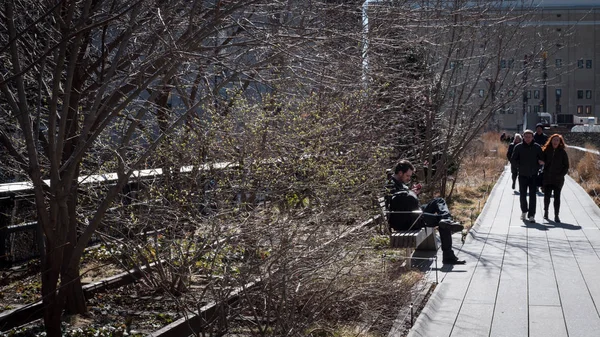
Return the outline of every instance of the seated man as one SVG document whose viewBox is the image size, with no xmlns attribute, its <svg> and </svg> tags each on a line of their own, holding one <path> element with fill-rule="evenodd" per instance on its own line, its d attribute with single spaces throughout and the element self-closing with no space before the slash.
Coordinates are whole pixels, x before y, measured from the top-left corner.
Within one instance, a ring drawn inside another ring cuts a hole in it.
<svg viewBox="0 0 600 337">
<path fill-rule="evenodd" d="M 445 200 L 442 198 L 435 198 L 427 204 L 422 206 L 419 205 L 418 194 L 420 191 L 420 183 L 411 189 L 407 186 L 414 171 L 414 167 L 408 160 L 400 160 L 396 166 L 393 174 L 388 185 L 390 196 L 386 201 L 389 212 L 388 221 L 390 228 L 397 231 L 401 231 L 413 229 L 419 229 L 423 227 L 437 227 L 440 234 L 441 243 L 444 264 L 465 264 L 466 262 L 457 258 L 452 249 L 452 240 L 451 236 L 452 232 L 462 231 L 464 227 L 457 222 L 453 221 Z"/>
</svg>

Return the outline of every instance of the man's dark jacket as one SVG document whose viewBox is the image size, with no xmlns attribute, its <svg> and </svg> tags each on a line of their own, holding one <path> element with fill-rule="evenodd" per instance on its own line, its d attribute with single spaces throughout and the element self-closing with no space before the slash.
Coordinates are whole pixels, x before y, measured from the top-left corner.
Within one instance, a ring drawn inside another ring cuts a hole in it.
<svg viewBox="0 0 600 337">
<path fill-rule="evenodd" d="M 518 167 L 519 176 L 523 176 L 528 177 L 537 176 L 538 171 L 540 166 L 539 165 L 538 160 L 543 160 L 543 156 L 541 146 L 532 141 L 529 145 L 524 141 L 514 146 L 513 154 L 511 159 L 511 163 Z"/>
<path fill-rule="evenodd" d="M 515 144 L 514 143 L 510 143 L 507 151 L 507 158 L 510 162 L 513 153 Z"/>
<path fill-rule="evenodd" d="M 533 141 L 541 146 L 544 146 L 546 143 L 549 137 L 545 134 L 543 132 L 540 134 L 536 133 L 534 133 L 534 137 Z"/>
<path fill-rule="evenodd" d="M 543 151 L 543 159 L 545 163 L 544 172 L 543 185 L 553 185 L 562 187 L 564 183 L 564 177 L 568 172 L 569 167 L 569 163 L 568 156 L 566 152 L 563 148 L 554 149 L 551 145 Z"/>
<path fill-rule="evenodd" d="M 517 145 L 514 143 L 510 143 L 507 152 L 507 158 L 511 164 L 511 173 L 517 174 L 518 172 L 518 167 L 514 164 L 513 163 L 511 159 L 514 151 L 514 147 Z"/>
<path fill-rule="evenodd" d="M 410 190 L 408 186 L 392 177 L 387 185 L 388 193 L 386 200 L 387 209 L 392 213 L 388 214 L 388 223 L 390 228 L 396 231 L 400 231 L 407 230 L 412 227 L 414 228 L 418 228 L 423 218 L 419 217 L 420 213 L 408 213 L 411 211 L 420 210 L 420 205 L 417 194 L 414 191 Z M 394 212 L 408 212 L 406 213 L 393 213 Z"/>
</svg>

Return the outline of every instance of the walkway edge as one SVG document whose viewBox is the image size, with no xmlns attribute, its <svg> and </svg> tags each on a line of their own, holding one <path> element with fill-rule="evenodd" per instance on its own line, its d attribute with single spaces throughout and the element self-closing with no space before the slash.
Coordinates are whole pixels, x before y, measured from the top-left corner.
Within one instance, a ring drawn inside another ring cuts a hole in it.
<svg viewBox="0 0 600 337">
<path fill-rule="evenodd" d="M 476 231 L 480 227 L 482 220 L 485 215 L 489 210 L 489 203 L 487 202 L 494 194 L 498 193 L 499 188 L 499 182 L 502 180 L 503 176 L 510 173 L 510 165 L 506 165 L 503 172 L 499 175 L 495 182 L 494 186 L 488 195 L 485 201 L 484 206 L 481 211 L 472 227 L 470 228 L 465 241 L 461 246 L 461 250 L 464 244 L 473 240 L 474 239 L 474 235 L 472 231 L 474 230 Z"/>
</svg>

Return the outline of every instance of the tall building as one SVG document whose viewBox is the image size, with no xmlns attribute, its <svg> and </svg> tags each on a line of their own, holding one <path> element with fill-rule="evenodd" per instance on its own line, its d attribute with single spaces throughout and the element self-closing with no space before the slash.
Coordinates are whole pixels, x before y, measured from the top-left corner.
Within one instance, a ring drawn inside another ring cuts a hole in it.
<svg viewBox="0 0 600 337">
<path fill-rule="evenodd" d="M 600 63 L 600 2 L 591 0 L 540 0 L 521 8 L 529 13 L 530 19 L 523 27 L 529 36 L 531 43 L 531 49 L 523 51 L 519 63 L 534 65 L 530 68 L 523 67 L 529 83 L 522 94 L 522 101 L 517 100 L 506 109 L 497 112 L 501 127 L 505 129 L 519 131 L 525 128 L 530 128 L 539 121 L 566 126 L 582 123 L 592 117 L 600 117 Z M 511 60 L 501 60 L 501 67 L 508 64 Z"/>
</svg>

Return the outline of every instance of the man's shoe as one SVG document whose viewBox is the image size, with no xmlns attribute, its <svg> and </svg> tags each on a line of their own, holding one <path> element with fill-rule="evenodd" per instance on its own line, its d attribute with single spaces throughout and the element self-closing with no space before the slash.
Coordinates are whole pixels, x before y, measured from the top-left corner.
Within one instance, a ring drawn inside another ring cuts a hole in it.
<svg viewBox="0 0 600 337">
<path fill-rule="evenodd" d="M 535 222 L 535 220 L 534 216 L 529 216 L 528 220 L 531 222 Z"/>
<path fill-rule="evenodd" d="M 448 229 L 452 232 L 459 232 L 463 230 L 464 226 L 457 222 L 447 219 L 443 219 L 438 223 L 438 227 L 441 229 Z"/>
<path fill-rule="evenodd" d="M 462 265 L 466 264 L 466 262 L 465 260 L 461 260 L 457 258 L 453 259 L 451 259 L 443 260 L 443 264 L 458 265 Z"/>
<path fill-rule="evenodd" d="M 559 223 L 561 223 L 561 221 L 559 217 L 557 216 L 559 215 L 555 216 L 554 221 L 554 222 Z"/>
<path fill-rule="evenodd" d="M 520 218 L 522 220 L 526 220 L 527 218 L 527 212 L 526 212 L 522 213 L 522 214 Z"/>
</svg>

